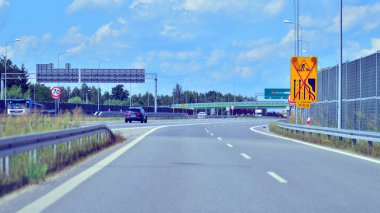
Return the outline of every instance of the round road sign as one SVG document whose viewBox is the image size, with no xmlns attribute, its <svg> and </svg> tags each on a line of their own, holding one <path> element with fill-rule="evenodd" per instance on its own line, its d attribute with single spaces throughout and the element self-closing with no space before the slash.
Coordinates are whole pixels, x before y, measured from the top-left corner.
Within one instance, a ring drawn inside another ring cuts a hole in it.
<svg viewBox="0 0 380 213">
<path fill-rule="evenodd" d="M 288 104 L 292 106 L 296 105 L 296 102 L 292 102 L 291 99 L 290 94 L 288 97 Z"/>
<path fill-rule="evenodd" d="M 56 86 L 55 86 L 51 88 L 50 92 L 51 96 L 54 100 L 58 100 L 61 96 L 62 95 L 62 91 L 60 87 Z"/>
</svg>

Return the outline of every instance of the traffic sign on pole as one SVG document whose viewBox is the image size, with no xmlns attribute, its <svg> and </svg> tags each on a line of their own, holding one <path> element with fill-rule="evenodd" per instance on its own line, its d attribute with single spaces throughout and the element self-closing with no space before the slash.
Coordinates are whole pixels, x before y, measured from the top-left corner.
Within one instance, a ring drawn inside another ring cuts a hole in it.
<svg viewBox="0 0 380 213">
<path fill-rule="evenodd" d="M 62 91 L 60 87 L 56 86 L 55 86 L 51 88 L 50 92 L 51 96 L 54 100 L 58 100 L 61 96 L 62 95 Z"/>
<path fill-rule="evenodd" d="M 290 92 L 290 102 L 297 102 L 297 107 L 304 108 L 310 108 L 310 103 L 318 101 L 317 100 L 317 57 L 292 57 L 291 60 Z"/>
</svg>

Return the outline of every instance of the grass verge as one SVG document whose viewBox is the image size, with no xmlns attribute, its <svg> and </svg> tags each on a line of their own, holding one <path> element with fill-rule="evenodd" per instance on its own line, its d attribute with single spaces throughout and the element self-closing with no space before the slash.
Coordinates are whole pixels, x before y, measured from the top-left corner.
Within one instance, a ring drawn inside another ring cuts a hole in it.
<svg viewBox="0 0 380 213">
<path fill-rule="evenodd" d="M 14 190 L 31 183 L 37 183 L 44 180 L 47 175 L 54 173 L 87 157 L 117 143 L 123 142 L 125 138 L 116 133 L 116 140 L 112 140 L 107 134 L 102 134 L 93 136 L 58 144 L 54 146 L 49 146 L 35 150 L 10 156 L 7 158 L 0 158 L 0 197 Z M 53 130 L 77 127 L 79 126 L 79 121 L 83 120 L 83 115 L 80 110 L 76 110 L 72 115 L 66 114 L 59 117 L 41 117 L 33 115 L 25 117 L 17 117 L 13 120 L 6 118 L 7 123 L 1 127 L 2 135 L 14 135 Z M 7 175 L 3 172 L 2 166 L 5 161 L 9 162 L 9 171 Z M 11 124 L 14 128 L 10 128 Z"/>
<path fill-rule="evenodd" d="M 380 143 L 375 143 L 371 146 L 369 146 L 367 141 L 359 140 L 355 142 L 350 139 L 346 138 L 341 138 L 333 136 L 329 136 L 325 135 L 310 133 L 305 132 L 305 133 L 293 131 L 292 132 L 278 127 L 276 123 L 271 123 L 269 126 L 269 130 L 274 133 L 290 138 L 296 139 L 311 143 L 339 149 L 354 153 L 360 154 L 376 158 L 380 158 Z"/>
</svg>

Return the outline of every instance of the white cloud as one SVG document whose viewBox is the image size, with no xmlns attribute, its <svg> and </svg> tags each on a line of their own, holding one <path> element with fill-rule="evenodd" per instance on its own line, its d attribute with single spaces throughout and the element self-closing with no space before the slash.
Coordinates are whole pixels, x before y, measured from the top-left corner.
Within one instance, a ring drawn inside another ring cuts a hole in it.
<svg viewBox="0 0 380 213">
<path fill-rule="evenodd" d="M 91 40 L 92 40 L 97 43 L 98 43 L 107 36 L 111 35 L 116 36 L 119 34 L 118 31 L 114 30 L 111 29 L 112 22 L 108 24 L 104 25 L 99 28 L 92 37 Z"/>
<path fill-rule="evenodd" d="M 270 45 L 266 45 L 256 48 L 254 48 L 248 51 L 242 53 L 238 56 L 238 60 L 256 60 L 267 57 L 269 55 L 275 51 L 275 49 L 274 45 L 268 44 Z"/>
<path fill-rule="evenodd" d="M 69 52 L 72 53 L 77 53 L 81 51 L 85 48 L 86 48 L 86 43 L 84 42 L 76 46 L 68 49 Z"/>
<path fill-rule="evenodd" d="M 134 0 L 130 5 L 130 9 L 133 9 L 139 6 L 140 5 L 149 4 L 153 3 L 153 0 Z"/>
<path fill-rule="evenodd" d="M 246 78 L 244 77 L 249 77 L 252 73 L 252 72 L 251 68 L 246 66 L 242 67 L 239 66 L 235 68 L 234 72 L 239 74 L 241 77 Z"/>
<path fill-rule="evenodd" d="M 162 28 L 164 28 L 160 33 L 161 35 L 166 36 L 172 36 L 170 37 L 178 36 L 180 33 L 175 26 L 167 25 L 166 25 Z"/>
<path fill-rule="evenodd" d="M 380 23 L 378 20 L 378 15 L 380 12 L 380 3 L 377 3 L 373 5 L 348 6 L 343 7 L 343 30 L 346 31 L 358 26 L 363 29 L 368 31 L 372 30 L 376 28 L 380 25 Z M 337 15 L 333 20 L 332 26 L 328 28 L 328 30 L 334 32 L 338 32 L 340 28 L 340 15 Z M 367 20 L 376 20 L 374 21 L 368 22 Z"/>
<path fill-rule="evenodd" d="M 273 0 L 267 3 L 266 4 L 263 9 L 264 13 L 265 13 L 269 16 L 274 16 L 278 14 L 283 8 L 285 4 L 284 5 L 284 0 Z"/>
<path fill-rule="evenodd" d="M 146 68 L 147 64 L 143 59 L 144 58 L 138 57 L 135 62 L 133 62 L 131 66 L 132 68 L 141 69 Z"/>
<path fill-rule="evenodd" d="M 63 41 L 64 43 L 73 44 L 77 44 L 82 43 L 88 40 L 88 38 L 84 35 L 80 33 L 80 28 L 76 26 L 73 26 L 69 28 L 67 32 L 64 36 Z"/>
<path fill-rule="evenodd" d="M 199 49 L 195 49 L 197 50 L 189 51 L 159 51 L 157 55 L 162 60 L 189 60 L 199 58 L 201 55 L 201 50 Z M 152 53 L 153 52 L 149 53 L 152 54 Z"/>
<path fill-rule="evenodd" d="M 185 10 L 192 11 L 218 11 L 223 9 L 227 9 L 227 8 L 237 2 L 233 0 L 210 0 L 206 1 L 202 0 L 186 0 L 184 3 L 183 7 Z"/>
<path fill-rule="evenodd" d="M 374 53 L 380 50 L 380 38 L 374 38 L 372 39 L 371 40 L 371 47 L 368 49 L 362 49 L 357 56 L 357 58 L 366 56 Z"/>
<path fill-rule="evenodd" d="M 52 38 L 52 34 L 50 33 L 46 33 L 42 36 L 41 40 L 42 38 L 42 41 L 47 42 L 51 40 Z"/>
<path fill-rule="evenodd" d="M 240 1 L 232 0 L 185 0 L 182 6 L 183 10 L 198 12 L 209 12 L 207 11 L 216 12 L 222 11 L 224 10 L 229 11 L 233 10 L 246 11 L 252 11 L 263 12 L 267 16 L 273 16 L 278 14 L 282 10 L 285 5 L 284 0 L 271 0 L 270 2 L 263 0 L 238 0 Z"/>
<path fill-rule="evenodd" d="M 7 0 L 0 0 L 0 9 L 6 6 L 9 6 L 10 4 L 11 3 Z"/>
<path fill-rule="evenodd" d="M 288 44 L 292 42 L 294 43 L 295 38 L 294 31 L 293 29 L 289 31 L 288 32 L 281 40 L 280 45 L 284 45 Z"/>
<path fill-rule="evenodd" d="M 220 50 L 214 50 L 211 54 L 209 58 L 207 60 L 207 64 L 209 65 L 213 65 L 218 64 L 220 60 L 222 60 L 225 56 L 226 55 L 224 51 Z"/>
<path fill-rule="evenodd" d="M 88 36 L 84 35 L 80 32 L 80 28 L 75 26 L 70 27 L 65 35 L 62 39 L 62 43 L 74 45 L 74 47 L 70 48 L 70 52 L 75 53 L 79 52 L 85 49 L 90 47 L 99 45 L 104 40 L 108 38 L 114 38 L 118 36 L 123 32 L 123 28 L 118 28 L 118 30 L 116 30 L 112 28 L 113 24 L 112 22 L 107 24 L 103 25 L 96 30 L 93 35 Z M 118 42 L 114 39 L 112 42 L 112 47 L 115 48 L 124 48 L 128 46 L 123 43 Z M 107 45 L 110 46 L 110 44 Z"/>
<path fill-rule="evenodd" d="M 117 19 L 117 21 L 118 23 L 122 25 L 128 24 L 126 23 L 128 22 L 124 19 L 120 17 Z"/>
<path fill-rule="evenodd" d="M 18 42 L 17 43 L 17 53 L 21 55 L 22 55 L 26 54 L 29 49 L 37 46 L 37 42 L 38 40 L 37 36 L 32 35 L 30 36 L 24 36 L 20 37 L 20 41 Z"/>
<path fill-rule="evenodd" d="M 102 9 L 108 7 L 114 7 L 121 6 L 124 2 L 124 0 L 75 0 L 68 6 L 67 11 L 70 12 L 75 12 L 82 9 L 94 8 L 98 9 Z"/>
</svg>

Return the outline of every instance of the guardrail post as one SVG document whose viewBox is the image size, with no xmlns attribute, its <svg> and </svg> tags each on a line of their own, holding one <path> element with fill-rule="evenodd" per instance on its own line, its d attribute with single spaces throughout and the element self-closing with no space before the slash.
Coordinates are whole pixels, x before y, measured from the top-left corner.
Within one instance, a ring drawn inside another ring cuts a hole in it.
<svg viewBox="0 0 380 213">
<path fill-rule="evenodd" d="M 54 145 L 56 144 L 52 145 L 53 153 L 54 158 L 55 158 L 57 154 L 56 149 L 56 145 Z"/>
<path fill-rule="evenodd" d="M 6 156 L 2 158 L 1 161 L 1 168 L 2 166 L 1 171 L 3 175 L 4 173 L 7 177 L 9 174 L 9 156 Z"/>
<path fill-rule="evenodd" d="M 368 148 L 371 149 L 373 148 L 373 142 L 372 141 L 368 141 Z"/>
<path fill-rule="evenodd" d="M 29 161 L 35 163 L 37 162 L 37 150 L 35 149 L 31 150 L 29 152 Z"/>
<path fill-rule="evenodd" d="M 0 158 L 0 173 L 2 176 L 3 172 L 3 158 Z"/>
<path fill-rule="evenodd" d="M 37 149 L 34 149 L 33 152 L 33 163 L 37 163 Z"/>
<path fill-rule="evenodd" d="M 68 150 L 71 150 L 71 140 L 69 140 L 66 144 Z"/>
<path fill-rule="evenodd" d="M 96 134 L 96 139 L 98 143 L 100 142 L 100 138 L 99 134 L 100 133 Z"/>
<path fill-rule="evenodd" d="M 356 144 L 356 139 L 352 139 L 351 142 L 351 147 L 354 148 L 355 148 Z"/>
</svg>

